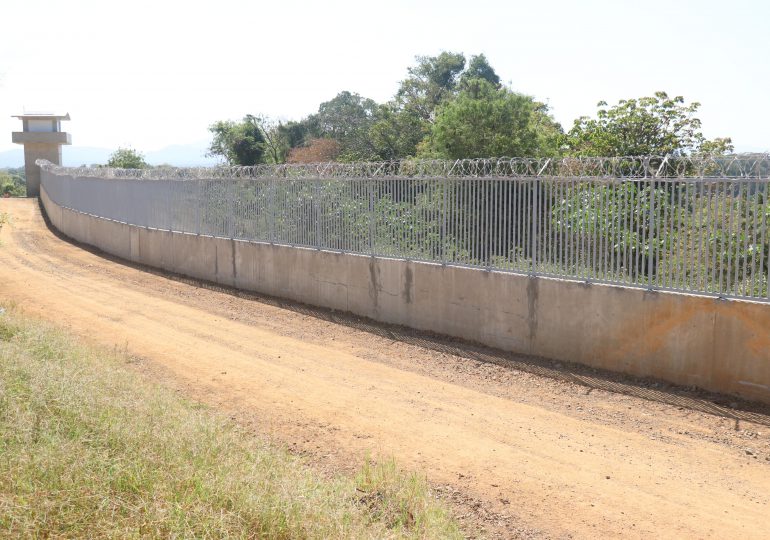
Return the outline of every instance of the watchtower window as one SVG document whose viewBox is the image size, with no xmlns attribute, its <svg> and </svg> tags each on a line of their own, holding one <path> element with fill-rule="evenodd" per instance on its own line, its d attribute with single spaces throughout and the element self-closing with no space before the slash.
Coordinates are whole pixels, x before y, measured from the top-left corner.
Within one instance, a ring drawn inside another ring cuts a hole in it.
<svg viewBox="0 0 770 540">
<path fill-rule="evenodd" d="M 26 132 L 58 132 L 58 121 L 54 119 L 26 119 L 24 128 Z"/>
</svg>

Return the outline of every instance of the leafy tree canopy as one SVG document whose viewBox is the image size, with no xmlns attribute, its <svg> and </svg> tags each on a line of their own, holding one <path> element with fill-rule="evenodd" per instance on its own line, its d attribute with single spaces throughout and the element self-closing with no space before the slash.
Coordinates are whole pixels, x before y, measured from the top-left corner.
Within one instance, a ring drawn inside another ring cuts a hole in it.
<svg viewBox="0 0 770 540">
<path fill-rule="evenodd" d="M 460 53 L 443 52 L 436 56 L 416 56 L 416 65 L 408 68 L 408 77 L 402 81 L 396 94 L 390 102 L 380 107 L 375 121 L 370 130 L 370 134 L 376 155 L 383 159 L 397 159 L 416 155 L 418 146 L 430 134 L 430 127 L 435 118 L 436 111 L 439 105 L 454 97 L 466 62 L 464 55 Z"/>
<path fill-rule="evenodd" d="M 230 164 L 282 163 L 290 159 L 308 159 L 312 156 L 322 156 L 339 161 L 404 159 L 417 156 L 440 156 L 450 158 L 506 156 L 606 156 L 666 154 L 725 153 L 734 150 L 730 138 L 706 139 L 701 132 L 701 121 L 696 115 L 700 103 L 686 104 L 682 96 L 670 97 L 664 92 L 657 92 L 654 96 L 623 100 L 612 106 L 600 101 L 596 117 L 579 117 L 567 134 L 551 115 L 547 106 L 504 85 L 484 54 L 473 55 L 467 62 L 464 54 L 444 51 L 435 56 L 417 56 L 391 101 L 381 104 L 350 91 L 343 91 L 319 106 L 318 111 L 298 121 L 276 122 L 262 116 L 247 115 L 241 122 L 219 121 L 209 127 L 214 137 L 208 155 L 221 157 Z M 293 150 L 312 147 L 308 152 Z"/>
<path fill-rule="evenodd" d="M 664 92 L 656 92 L 654 96 L 635 99 L 620 100 L 618 104 L 610 107 L 603 101 L 599 102 L 596 118 L 582 117 L 576 120 L 565 141 L 572 155 L 581 156 L 682 155 L 702 152 L 721 153 L 733 151 L 730 138 L 708 141 L 701 132 L 701 120 L 695 116 L 700 105 L 697 101 L 686 106 L 683 96 L 670 97 Z"/>
<path fill-rule="evenodd" d="M 479 79 L 486 80 L 495 86 L 499 87 L 501 82 L 500 78 L 492 67 L 488 62 L 484 54 L 471 56 L 467 69 L 462 74 L 460 80 L 460 87 L 467 87 L 471 80 Z"/>
<path fill-rule="evenodd" d="M 386 104 L 379 107 L 376 116 L 376 120 L 371 127 L 369 133 L 376 155 L 381 159 L 387 160 L 400 159 L 407 157 L 415 157 L 417 150 L 417 146 L 429 133 L 429 124 L 419 116 L 407 110 L 400 109 L 392 104 Z"/>
<path fill-rule="evenodd" d="M 442 52 L 436 57 L 418 56 L 416 66 L 408 68 L 408 77 L 402 81 L 396 96 L 397 104 L 426 120 L 431 120 L 438 105 L 451 96 L 458 83 L 459 77 L 465 66 L 465 56 L 461 53 Z"/>
<path fill-rule="evenodd" d="M 318 136 L 319 130 L 317 115 L 311 115 L 300 121 L 291 121 L 281 124 L 279 128 L 289 147 L 294 148 L 303 146 L 313 138 Z"/>
<path fill-rule="evenodd" d="M 266 158 L 266 139 L 262 126 L 262 117 L 251 115 L 246 115 L 241 122 L 225 121 L 217 121 L 208 128 L 213 135 L 213 139 L 209 148 L 208 156 L 222 157 L 228 164 L 248 166 L 263 163 Z"/>
<path fill-rule="evenodd" d="M 369 131 L 375 121 L 375 117 L 378 107 L 376 102 L 371 99 L 344 90 L 331 100 L 321 104 L 315 119 L 319 138 L 335 139 L 340 145 L 340 158 L 347 161 L 358 160 L 376 159 L 377 155 L 369 135 Z"/>
<path fill-rule="evenodd" d="M 126 148 L 120 147 L 110 155 L 107 163 L 107 167 L 129 169 L 141 169 L 148 168 L 149 164 L 145 160 L 143 154 L 131 148 Z"/>
<path fill-rule="evenodd" d="M 485 79 L 472 79 L 467 81 L 466 88 L 455 98 L 440 108 L 429 139 L 422 147 L 424 154 L 453 159 L 500 156 L 516 157 L 523 156 L 553 155 L 558 150 L 559 126 L 548 114 L 546 106 L 535 101 L 532 97 L 514 92 Z"/>
</svg>

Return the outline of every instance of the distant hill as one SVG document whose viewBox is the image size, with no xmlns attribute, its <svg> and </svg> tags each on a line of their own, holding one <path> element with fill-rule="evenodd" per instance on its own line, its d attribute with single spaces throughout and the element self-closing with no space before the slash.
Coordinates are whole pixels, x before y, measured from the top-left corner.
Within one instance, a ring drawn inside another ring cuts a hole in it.
<svg viewBox="0 0 770 540">
<path fill-rule="evenodd" d="M 169 146 L 156 151 L 143 152 L 147 162 L 152 165 L 167 164 L 180 167 L 211 166 L 217 164 L 217 159 L 205 157 L 209 142 L 202 142 Z M 99 148 L 95 147 L 65 146 L 63 150 L 63 165 L 68 166 L 76 166 L 106 163 L 114 149 Z M 24 166 L 23 148 L 20 146 L 14 149 L 0 152 L 0 168 L 19 167 Z"/>
</svg>

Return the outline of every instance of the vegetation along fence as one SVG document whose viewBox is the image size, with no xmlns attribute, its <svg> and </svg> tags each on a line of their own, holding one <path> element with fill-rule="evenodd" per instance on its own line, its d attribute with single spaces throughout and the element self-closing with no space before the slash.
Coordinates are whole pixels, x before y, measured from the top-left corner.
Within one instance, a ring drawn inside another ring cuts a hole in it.
<svg viewBox="0 0 770 540">
<path fill-rule="evenodd" d="M 741 156 L 548 159 L 514 159 L 261 166 L 228 168 L 122 170 L 105 168 L 63 168 L 40 162 L 47 171 L 43 184 L 48 196 L 60 206 L 130 224 L 173 231 L 521 273 L 767 301 L 770 260 L 770 156 Z"/>
</svg>

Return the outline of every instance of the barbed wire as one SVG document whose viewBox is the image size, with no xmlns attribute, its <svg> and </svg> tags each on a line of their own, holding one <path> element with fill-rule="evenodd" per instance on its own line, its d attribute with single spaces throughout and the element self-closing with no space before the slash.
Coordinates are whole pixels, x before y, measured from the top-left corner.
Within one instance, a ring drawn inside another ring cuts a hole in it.
<svg viewBox="0 0 770 540">
<path fill-rule="evenodd" d="M 714 156 L 651 156 L 552 158 L 504 158 L 445 160 L 430 160 L 418 159 L 378 162 L 328 163 L 201 167 L 162 167 L 143 169 L 124 169 L 104 167 L 61 167 L 42 159 L 35 163 L 52 174 L 99 178 L 119 178 L 153 180 L 246 179 L 273 178 L 301 179 L 368 178 L 504 178 L 561 177 L 594 179 L 675 178 L 731 178 L 770 179 L 770 154 L 735 154 Z"/>
</svg>

